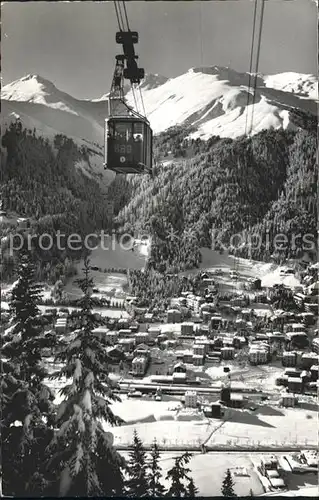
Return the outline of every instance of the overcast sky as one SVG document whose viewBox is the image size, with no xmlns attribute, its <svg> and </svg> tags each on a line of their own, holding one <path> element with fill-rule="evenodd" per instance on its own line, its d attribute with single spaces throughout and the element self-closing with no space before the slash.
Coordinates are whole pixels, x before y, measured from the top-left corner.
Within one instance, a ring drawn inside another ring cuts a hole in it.
<svg viewBox="0 0 319 500">
<path fill-rule="evenodd" d="M 11 2 L 2 4 L 2 81 L 4 85 L 29 73 L 38 74 L 50 80 L 59 88 L 78 98 L 96 98 L 109 91 L 116 53 L 121 52 L 121 47 L 114 42 L 117 26 L 113 2 Z M 249 71 L 250 51 L 254 2 L 250 0 L 216 1 L 156 1 L 127 1 L 127 8 L 131 29 L 139 31 L 140 41 L 137 47 L 141 65 L 150 73 L 157 73 L 170 77 L 176 76 L 195 66 L 222 65 L 241 71 Z M 317 9 L 314 0 L 267 0 L 265 8 L 259 71 L 267 74 L 288 71 L 317 74 Z"/>
</svg>

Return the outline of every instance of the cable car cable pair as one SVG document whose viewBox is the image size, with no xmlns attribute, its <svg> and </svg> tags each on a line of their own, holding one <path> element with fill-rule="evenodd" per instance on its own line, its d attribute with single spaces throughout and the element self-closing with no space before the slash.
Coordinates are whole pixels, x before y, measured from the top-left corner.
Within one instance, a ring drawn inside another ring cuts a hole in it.
<svg viewBox="0 0 319 500">
<path fill-rule="evenodd" d="M 260 0 L 260 8 L 259 13 L 257 13 L 258 7 L 258 0 L 254 0 L 254 4 L 253 23 L 251 43 L 248 87 L 246 111 L 245 131 L 245 135 L 250 135 L 253 129 L 254 107 L 255 106 L 257 89 L 258 75 L 258 71 L 260 55 L 261 41 L 263 24 L 264 8 L 264 4 L 265 0 Z M 257 35 L 257 49 L 255 66 L 253 69 L 253 58 L 255 46 L 255 40 L 257 17 L 259 17 L 259 27 Z M 234 270 L 238 275 L 239 267 L 239 261 L 235 250 L 233 266 Z M 237 282 L 238 278 L 237 277 L 233 284 L 233 291 L 237 292 Z M 249 117 L 249 105 L 252 104 L 250 122 L 248 125 Z M 252 81 L 253 83 L 253 92 L 251 97 L 250 91 Z M 254 150 L 254 144 L 252 143 L 253 152 Z M 249 101 L 252 96 L 252 102 Z"/>
<path fill-rule="evenodd" d="M 134 45 L 138 42 L 138 33 L 130 30 L 125 2 L 114 1 L 115 10 L 120 31 L 116 33 L 116 42 L 122 44 L 124 55 L 116 55 L 116 63 L 109 100 L 109 119 L 105 121 L 105 160 L 104 165 L 106 169 L 119 173 L 139 173 L 152 172 L 152 143 L 153 139 L 151 127 L 145 115 L 145 110 L 142 93 L 139 85 L 144 76 L 144 69 L 137 66 L 138 56 L 135 55 Z M 251 122 L 249 129 L 250 134 L 253 126 L 253 118 L 257 84 L 257 74 L 259 61 L 264 8 L 264 0 L 261 0 L 261 8 L 256 61 L 256 66 L 254 78 Z M 137 109 L 137 100 L 134 86 L 138 85 L 144 116 L 126 104 L 124 96 L 124 79 L 130 79 L 134 101 Z M 252 41 L 250 58 L 249 91 L 251 82 L 253 54 L 258 0 L 255 0 Z M 248 115 L 249 93 L 248 97 L 245 133 L 247 133 Z M 139 142 L 132 139 L 138 134 L 135 130 L 139 130 Z M 126 128 L 125 133 L 120 134 L 118 129 Z M 122 14 L 122 5 L 124 10 Z"/>
<path fill-rule="evenodd" d="M 254 0 L 253 28 L 252 33 L 250 56 L 250 64 L 249 73 L 248 88 L 247 101 L 246 112 L 245 135 L 250 135 L 252 131 L 253 127 L 254 106 L 256 99 L 257 84 L 258 78 L 258 71 L 260 55 L 261 42 L 263 23 L 264 10 L 265 4 L 265 0 L 260 0 L 259 24 L 257 44 L 257 51 L 255 64 L 255 68 L 253 68 L 253 58 L 255 42 L 255 34 L 256 30 L 257 14 L 258 0 Z M 248 119 L 250 99 L 251 96 L 250 91 L 252 79 L 253 79 L 253 86 L 251 118 L 249 126 L 248 128 Z"/>
<path fill-rule="evenodd" d="M 260 15 L 259 26 L 258 37 L 257 48 L 256 63 L 255 72 L 254 85 L 254 89 L 252 107 L 252 114 L 250 132 L 251 133 L 253 125 L 254 108 L 256 97 L 257 84 L 258 76 L 258 72 L 260 55 L 261 41 L 262 36 L 263 20 L 265 4 L 265 0 L 261 0 Z"/>
<path fill-rule="evenodd" d="M 135 53 L 134 45 L 138 42 L 138 33 L 130 30 L 125 2 L 114 1 L 116 15 L 120 32 L 116 32 L 116 43 L 121 44 L 123 48 L 123 54 L 115 56 L 116 62 L 109 99 L 109 117 L 105 121 L 105 151 L 104 168 L 113 171 L 118 174 L 137 174 L 152 173 L 153 153 L 153 136 L 151 127 L 145 115 L 145 109 L 141 90 L 139 86 L 145 75 L 144 69 L 138 67 L 137 62 L 138 57 Z M 131 83 L 132 93 L 136 108 L 137 104 L 135 89 L 139 90 L 144 116 L 126 104 L 124 93 L 124 79 L 128 79 Z M 125 12 L 122 13 L 121 3 Z"/>
</svg>

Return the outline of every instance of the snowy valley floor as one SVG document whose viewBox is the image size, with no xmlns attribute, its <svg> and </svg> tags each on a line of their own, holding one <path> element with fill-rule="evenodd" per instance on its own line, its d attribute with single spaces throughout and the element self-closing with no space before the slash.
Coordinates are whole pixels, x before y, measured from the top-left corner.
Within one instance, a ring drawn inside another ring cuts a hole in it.
<svg viewBox="0 0 319 500">
<path fill-rule="evenodd" d="M 249 410 L 227 409 L 224 420 L 207 418 L 196 413 L 178 409 L 182 404 L 177 401 L 160 402 L 152 401 L 123 399 L 122 403 L 115 403 L 112 410 L 125 420 L 128 424 L 112 429 L 115 445 L 131 445 L 134 429 L 136 429 L 144 443 L 148 445 L 156 438 L 159 445 L 173 448 L 178 446 L 191 447 L 196 447 L 202 444 L 216 448 L 245 448 L 262 447 L 298 446 L 317 445 L 318 419 L 317 409 L 315 405 L 309 405 L 309 410 L 293 409 L 287 409 L 269 405 L 259 406 L 254 413 Z M 135 423 L 130 425 L 130 421 Z"/>
</svg>

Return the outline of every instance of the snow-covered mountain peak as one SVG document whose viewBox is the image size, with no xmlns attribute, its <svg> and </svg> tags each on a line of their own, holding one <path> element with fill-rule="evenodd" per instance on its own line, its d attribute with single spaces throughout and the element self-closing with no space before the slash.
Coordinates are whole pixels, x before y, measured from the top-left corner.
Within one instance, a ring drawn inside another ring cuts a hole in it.
<svg viewBox="0 0 319 500">
<path fill-rule="evenodd" d="M 141 89 L 149 90 L 154 89 L 166 83 L 166 82 L 170 79 L 166 77 L 158 74 L 155 74 L 147 73 L 143 81 L 140 86 Z"/>
<path fill-rule="evenodd" d="M 253 75 L 248 72 L 240 72 L 233 69 L 229 67 L 225 66 L 213 65 L 215 66 L 200 67 L 196 67 L 189 70 L 190 73 L 196 74 L 209 75 L 213 80 L 218 81 L 222 81 L 229 82 L 230 85 L 235 86 L 245 86 L 252 85 L 253 81 Z M 257 84 L 259 85 L 263 84 L 262 75 L 257 74 Z"/>
<path fill-rule="evenodd" d="M 51 86 L 53 85 L 53 83 L 37 74 L 28 74 L 20 79 L 20 81 L 22 81 L 35 80 L 41 84 L 43 84 Z"/>
<path fill-rule="evenodd" d="M 142 104 L 139 93 L 133 94 L 128 84 L 125 88 L 127 104 L 143 113 L 144 107 L 154 133 L 159 133 L 177 125 L 194 126 L 195 135 L 205 139 L 215 135 L 234 138 L 244 134 L 248 123 L 253 120 L 251 128 L 253 134 L 268 128 L 293 127 L 291 112 L 296 108 L 316 115 L 318 88 L 318 80 L 315 76 L 290 72 L 274 75 L 257 75 L 254 106 L 250 98 L 256 80 L 249 73 L 237 71 L 227 66 L 211 65 L 212 66 L 194 67 L 181 75 L 170 78 L 157 74 L 147 73 L 140 86 L 143 99 Z M 17 115 L 26 123 L 47 135 L 57 132 L 102 146 L 104 139 L 104 122 L 108 112 L 107 100 L 108 92 L 98 99 L 90 100 L 79 100 L 60 90 L 52 83 L 38 75 L 30 74 L 4 87 L 1 92 L 2 102 L 2 121 L 9 122 Z"/>
<path fill-rule="evenodd" d="M 208 66 L 194 67 L 189 70 L 190 72 L 199 73 L 215 75 L 229 74 L 234 73 L 238 73 L 238 72 L 228 67 L 217 65 L 211 65 L 213 66 Z"/>
<path fill-rule="evenodd" d="M 318 100 L 318 79 L 315 75 L 309 74 L 304 74 L 293 72 L 286 72 L 277 74 L 264 76 L 265 86 L 271 88 L 286 92 L 288 92 L 299 95 L 299 96 L 309 98 L 314 100 Z"/>
<path fill-rule="evenodd" d="M 151 90 L 161 86 L 170 80 L 167 77 L 157 74 L 146 73 L 144 78 L 140 85 L 140 89 L 143 90 Z M 93 98 L 92 102 L 100 102 L 108 100 L 109 95 L 109 91 L 108 93 L 103 94 L 100 98 L 94 99 Z M 126 83 L 124 87 L 124 93 L 126 94 L 130 92 L 131 88 L 131 87 L 130 83 Z"/>
<path fill-rule="evenodd" d="M 295 93 L 291 91 L 296 85 L 299 77 L 303 83 L 303 87 L 312 86 L 312 79 L 308 80 L 306 75 L 291 75 L 292 79 L 290 87 L 286 86 L 281 91 L 282 83 L 277 79 L 273 87 L 262 74 L 255 75 L 247 73 L 242 73 L 227 67 L 214 65 L 206 67 L 193 67 L 184 74 L 168 80 L 163 84 L 153 89 L 144 88 L 143 99 L 147 116 L 155 133 L 159 133 L 173 126 L 185 124 L 194 126 L 197 130 L 195 135 L 205 139 L 215 135 L 234 138 L 244 134 L 246 129 L 247 113 L 253 118 L 252 132 L 256 133 L 270 127 L 276 128 L 292 126 L 290 122 L 289 113 L 294 108 L 298 108 L 315 113 L 316 104 L 309 93 Z M 134 97 L 130 91 L 126 96 L 129 105 L 134 106 Z M 251 110 L 252 102 L 251 96 L 255 83 L 256 87 L 254 103 L 254 114 Z M 287 81 L 283 76 L 283 82 Z"/>
<path fill-rule="evenodd" d="M 65 111 L 76 115 L 77 111 L 74 106 L 74 103 L 79 103 L 82 101 L 79 101 L 68 94 L 60 90 L 50 81 L 36 74 L 29 74 L 4 86 L 1 90 L 1 98 L 2 100 L 26 103 L 33 103 L 37 105 L 42 105 L 59 110 Z"/>
<path fill-rule="evenodd" d="M 227 81 L 233 86 L 248 86 L 252 87 L 255 83 L 255 77 L 258 89 L 263 87 L 267 88 L 290 93 L 313 100 L 318 100 L 318 79 L 315 75 L 309 74 L 305 74 L 294 72 L 286 72 L 270 75 L 266 75 L 259 73 L 257 75 L 253 73 L 236 71 L 229 67 L 214 65 L 215 66 L 191 68 L 187 73 L 210 75 L 219 81 Z"/>
<path fill-rule="evenodd" d="M 60 92 L 53 83 L 47 80 L 36 74 L 29 74 L 3 87 L 1 91 L 1 95 L 2 99 L 20 101 L 25 101 L 38 102 L 38 99 L 42 96 L 48 95 L 52 96 L 52 94 Z"/>
</svg>

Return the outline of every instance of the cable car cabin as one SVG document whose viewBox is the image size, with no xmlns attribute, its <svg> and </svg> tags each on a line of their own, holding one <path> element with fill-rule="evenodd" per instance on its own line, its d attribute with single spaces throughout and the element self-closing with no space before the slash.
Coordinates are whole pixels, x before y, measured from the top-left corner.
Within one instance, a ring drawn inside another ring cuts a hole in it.
<svg viewBox="0 0 319 500">
<path fill-rule="evenodd" d="M 147 120 L 145 119 L 133 116 L 125 116 L 121 117 L 112 117 L 105 121 L 105 168 L 121 174 L 137 174 L 150 173 L 152 170 L 152 131 Z"/>
</svg>

